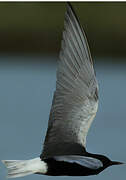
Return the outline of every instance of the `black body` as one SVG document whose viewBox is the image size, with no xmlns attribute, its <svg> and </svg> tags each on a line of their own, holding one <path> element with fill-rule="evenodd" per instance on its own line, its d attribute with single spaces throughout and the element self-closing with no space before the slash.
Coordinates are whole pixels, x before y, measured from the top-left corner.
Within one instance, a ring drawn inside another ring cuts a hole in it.
<svg viewBox="0 0 126 180">
<path fill-rule="evenodd" d="M 118 165 L 123 163 L 120 162 L 112 161 L 107 158 L 106 156 L 96 154 L 92 154 L 87 152 L 86 151 L 85 156 L 99 159 L 103 164 L 103 167 L 96 169 L 91 169 L 84 166 L 82 166 L 76 163 L 65 162 L 61 161 L 57 161 L 53 158 L 49 158 L 44 160 L 48 165 L 48 173 L 47 171 L 46 175 L 53 176 L 83 176 L 96 175 L 98 174 L 108 167 L 114 165 Z"/>
<path fill-rule="evenodd" d="M 96 154 L 92 154 L 87 152 L 86 151 L 85 156 L 99 159 L 103 164 L 103 167 L 102 167 L 98 169 L 91 169 L 84 166 L 82 166 L 76 163 L 72 163 L 60 161 L 57 161 L 53 158 L 46 159 L 44 160 L 48 165 L 48 173 L 47 171 L 46 175 L 53 176 L 83 176 L 96 175 L 100 173 L 102 171 L 108 167 L 113 165 L 117 165 L 122 164 L 122 163 L 114 161 L 109 160 L 106 156 Z"/>
<path fill-rule="evenodd" d="M 94 175 L 99 173 L 103 170 L 102 169 L 96 170 L 90 169 L 82 166 L 76 163 L 72 163 L 64 162 L 62 160 L 62 162 L 54 160 L 55 159 L 51 158 L 44 161 L 48 163 L 48 171 L 46 175 L 53 176 L 85 176 Z"/>
<path fill-rule="evenodd" d="M 48 171 L 46 175 L 57 176 L 86 176 L 93 175 L 97 174 L 102 171 L 101 169 L 97 170 L 93 170 L 82 166 L 76 163 L 70 163 L 61 161 L 63 162 L 60 162 L 59 160 L 59 162 L 55 160 L 52 158 L 49 159 L 44 162 L 47 162 L 48 164 Z"/>
</svg>

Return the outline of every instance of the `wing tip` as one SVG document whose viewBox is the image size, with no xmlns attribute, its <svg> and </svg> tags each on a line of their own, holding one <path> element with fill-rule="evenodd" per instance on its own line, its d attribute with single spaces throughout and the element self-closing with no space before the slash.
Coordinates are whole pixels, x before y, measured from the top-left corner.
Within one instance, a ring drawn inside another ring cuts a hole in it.
<svg viewBox="0 0 126 180">
<path fill-rule="evenodd" d="M 67 2 L 67 6 L 71 8 L 72 7 L 71 2 L 67 1 L 66 4 Z"/>
<path fill-rule="evenodd" d="M 66 2 L 67 4 L 67 13 L 70 14 L 68 13 L 72 14 L 77 21 L 80 27 L 81 27 L 79 20 L 73 7 L 71 3 L 72 2 Z"/>
</svg>

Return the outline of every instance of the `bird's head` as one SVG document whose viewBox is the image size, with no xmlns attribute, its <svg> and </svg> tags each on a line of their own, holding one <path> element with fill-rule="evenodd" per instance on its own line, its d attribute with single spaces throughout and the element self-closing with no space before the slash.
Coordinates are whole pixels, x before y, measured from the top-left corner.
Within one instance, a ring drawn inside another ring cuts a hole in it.
<svg viewBox="0 0 126 180">
<path fill-rule="evenodd" d="M 102 161 L 104 169 L 105 168 L 106 168 L 113 165 L 119 165 L 124 164 L 124 163 L 116 161 L 112 161 L 107 157 L 102 155 L 98 155 L 97 159 L 98 158 L 101 162 Z"/>
</svg>

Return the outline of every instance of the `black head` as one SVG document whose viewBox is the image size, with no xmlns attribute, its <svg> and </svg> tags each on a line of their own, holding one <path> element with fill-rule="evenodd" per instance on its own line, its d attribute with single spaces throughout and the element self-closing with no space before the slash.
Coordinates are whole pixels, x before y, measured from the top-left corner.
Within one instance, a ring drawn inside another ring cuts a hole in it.
<svg viewBox="0 0 126 180">
<path fill-rule="evenodd" d="M 95 155 L 95 157 L 101 161 L 102 161 L 103 165 L 103 167 L 104 169 L 110 166 L 115 165 L 119 165 L 124 164 L 124 163 L 116 161 L 112 161 L 107 157 L 103 155 Z"/>
</svg>

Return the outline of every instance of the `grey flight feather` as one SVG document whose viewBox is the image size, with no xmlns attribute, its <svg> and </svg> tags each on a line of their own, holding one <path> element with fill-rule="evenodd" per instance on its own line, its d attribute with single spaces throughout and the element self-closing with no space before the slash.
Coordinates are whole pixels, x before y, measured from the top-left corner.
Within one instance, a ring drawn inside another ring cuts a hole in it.
<svg viewBox="0 0 126 180">
<path fill-rule="evenodd" d="M 103 163 L 99 160 L 95 158 L 83 156 L 67 155 L 69 156 L 54 156 L 53 158 L 58 161 L 62 161 L 72 163 L 76 163 L 82 166 L 92 169 L 97 169 L 103 167 Z"/>
<path fill-rule="evenodd" d="M 60 54 L 60 60 L 58 66 L 56 86 L 56 90 L 54 94 L 50 115 L 48 126 L 47 134 L 45 139 L 43 152 L 40 158 L 47 158 L 52 156 L 63 155 L 69 155 L 71 154 L 76 155 L 84 153 L 84 149 L 86 142 L 86 137 L 90 126 L 96 114 L 98 105 L 98 86 L 97 82 L 89 49 L 87 42 L 86 37 L 81 26 L 80 25 L 78 20 L 72 7 L 68 3 L 67 10 L 65 16 L 64 28 L 62 44 Z M 71 149 L 72 145 L 75 148 Z"/>
</svg>

